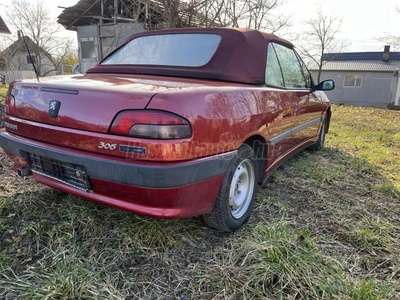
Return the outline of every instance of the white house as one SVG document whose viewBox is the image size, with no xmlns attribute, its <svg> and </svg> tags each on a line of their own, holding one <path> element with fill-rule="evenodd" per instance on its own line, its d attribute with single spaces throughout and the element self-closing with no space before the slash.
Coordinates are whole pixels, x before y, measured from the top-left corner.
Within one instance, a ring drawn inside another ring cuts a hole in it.
<svg viewBox="0 0 400 300">
<path fill-rule="evenodd" d="M 39 76 L 49 76 L 56 75 L 57 71 L 51 55 L 43 49 L 39 49 L 37 45 L 27 36 L 23 37 L 20 31 L 18 33 L 18 39 L 4 50 L 0 52 L 0 72 L 5 78 L 6 83 L 9 83 L 14 80 L 20 79 L 31 78 L 36 76 L 33 65 L 34 64 L 39 72 Z M 29 49 L 31 56 L 28 52 Z"/>
<path fill-rule="evenodd" d="M 400 87 L 399 82 L 400 52 L 390 52 L 390 46 L 385 46 L 384 52 L 364 52 L 342 53 L 329 53 L 325 54 L 324 59 L 325 63 L 322 68 L 321 77 L 321 81 L 327 79 L 333 79 L 335 82 L 335 89 L 326 93 L 332 103 L 342 105 L 347 105 L 388 108 L 395 108 L 400 107 Z M 311 72 L 314 78 L 318 76 L 318 67 L 312 67 Z"/>
</svg>

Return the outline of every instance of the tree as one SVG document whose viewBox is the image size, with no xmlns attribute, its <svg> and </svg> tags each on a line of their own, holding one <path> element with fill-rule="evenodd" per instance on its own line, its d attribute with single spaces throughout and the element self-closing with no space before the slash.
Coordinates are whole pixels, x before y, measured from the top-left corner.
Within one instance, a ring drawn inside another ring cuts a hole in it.
<svg viewBox="0 0 400 300">
<path fill-rule="evenodd" d="M 184 12 L 187 16 L 188 21 L 187 24 L 189 26 L 195 26 L 197 25 L 205 27 L 209 27 L 222 26 L 215 21 L 218 19 L 221 14 L 223 6 L 226 0 L 187 0 L 183 2 L 185 7 Z M 195 23 L 198 22 L 198 24 Z"/>
<path fill-rule="evenodd" d="M 69 53 L 65 56 L 63 65 L 64 67 L 64 72 L 67 74 L 71 74 L 73 73 L 73 69 L 78 63 L 79 65 L 79 60 L 77 54 L 73 53 Z"/>
<path fill-rule="evenodd" d="M 215 27 L 215 26 L 224 27 L 238 27 L 251 28 L 259 30 L 266 30 L 273 33 L 284 27 L 289 25 L 289 17 L 276 13 L 277 8 L 283 5 L 286 0 L 161 0 L 158 2 L 163 8 L 164 12 L 162 18 L 168 28 L 192 26 Z"/>
<path fill-rule="evenodd" d="M 220 21 L 223 26 L 232 27 L 242 27 L 251 28 L 259 30 L 265 30 L 274 33 L 283 28 L 289 25 L 289 17 L 280 14 L 276 14 L 277 9 L 284 4 L 284 0 L 225 0 L 221 15 Z"/>
<path fill-rule="evenodd" d="M 326 15 L 319 9 L 315 17 L 305 22 L 308 28 L 303 34 L 299 36 L 299 40 L 297 48 L 302 55 L 318 67 L 318 77 L 317 82 L 320 82 L 321 72 L 323 65 L 327 62 L 324 60 L 324 56 L 327 52 L 336 53 L 341 52 L 350 44 L 345 40 L 340 40 L 336 37 L 340 31 L 342 20 L 332 15 Z"/>
<path fill-rule="evenodd" d="M 377 40 L 384 43 L 386 45 L 391 45 L 395 47 L 396 48 L 400 48 L 400 37 L 396 35 L 391 34 L 387 32 L 385 32 L 383 36 L 377 37 L 376 40 Z M 399 14 L 400 12 L 400 7 L 398 6 L 396 6 L 396 10 Z"/>
<path fill-rule="evenodd" d="M 39 76 L 45 76 L 51 72 L 59 69 L 64 58 L 71 50 L 73 42 L 69 39 L 63 38 L 59 36 L 60 31 L 62 31 L 62 27 L 55 22 L 51 17 L 49 11 L 42 0 L 29 1 L 27 0 L 13 0 L 6 14 L 8 23 L 19 31 L 22 31 L 23 35 L 28 37 L 33 42 L 34 46 L 32 47 L 29 45 L 30 50 L 35 57 L 36 63 L 35 63 Z M 45 66 L 45 57 L 49 58 L 54 66 Z"/>
</svg>

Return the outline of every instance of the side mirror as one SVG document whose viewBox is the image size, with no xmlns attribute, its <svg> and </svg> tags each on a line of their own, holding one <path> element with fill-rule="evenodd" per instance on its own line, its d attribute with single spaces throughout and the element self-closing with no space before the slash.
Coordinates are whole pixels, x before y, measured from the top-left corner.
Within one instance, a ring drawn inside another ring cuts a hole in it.
<svg viewBox="0 0 400 300">
<path fill-rule="evenodd" d="M 329 79 L 321 82 L 313 88 L 316 90 L 327 91 L 333 90 L 335 88 L 335 84 L 333 80 Z"/>
</svg>

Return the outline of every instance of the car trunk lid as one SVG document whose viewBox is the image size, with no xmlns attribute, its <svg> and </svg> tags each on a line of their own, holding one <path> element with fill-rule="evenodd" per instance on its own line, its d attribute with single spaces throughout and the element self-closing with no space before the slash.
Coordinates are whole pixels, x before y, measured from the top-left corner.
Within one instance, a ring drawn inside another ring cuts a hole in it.
<svg viewBox="0 0 400 300">
<path fill-rule="evenodd" d="M 102 133 L 107 133 L 111 123 L 118 112 L 128 109 L 144 109 L 154 94 L 177 87 L 163 84 L 158 82 L 130 76 L 120 76 L 103 74 L 99 75 L 64 76 L 52 77 L 51 80 L 45 78 L 39 82 L 33 80 L 16 82 L 11 92 L 15 99 L 15 108 L 13 116 L 23 119 L 57 126 Z"/>
</svg>

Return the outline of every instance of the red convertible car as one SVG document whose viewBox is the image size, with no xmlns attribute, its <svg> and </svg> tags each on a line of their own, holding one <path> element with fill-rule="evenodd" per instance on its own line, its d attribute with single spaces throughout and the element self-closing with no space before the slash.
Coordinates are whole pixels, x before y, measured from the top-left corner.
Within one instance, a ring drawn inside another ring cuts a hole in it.
<svg viewBox="0 0 400 300">
<path fill-rule="evenodd" d="M 240 228 L 250 215 L 258 186 L 263 184 L 274 169 L 292 155 L 306 148 L 318 149 L 322 147 L 329 127 L 331 112 L 329 101 L 323 91 L 334 89 L 334 82 L 329 80 L 316 84 L 291 43 L 274 35 L 247 29 L 213 28 L 187 28 L 147 32 L 133 35 L 120 47 L 83 75 L 61 76 L 13 82 L 10 86 L 5 101 L 4 115 L 5 127 L 0 133 L 0 145 L 14 163 L 14 168 L 20 176 L 33 175 L 34 179 L 49 186 L 87 199 L 146 216 L 165 218 L 179 218 L 203 215 L 207 224 L 222 231 L 232 231 Z"/>
</svg>

